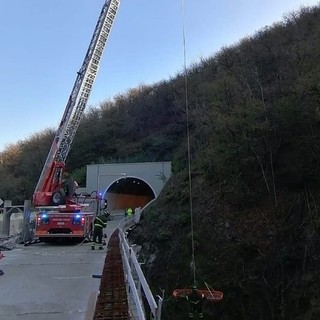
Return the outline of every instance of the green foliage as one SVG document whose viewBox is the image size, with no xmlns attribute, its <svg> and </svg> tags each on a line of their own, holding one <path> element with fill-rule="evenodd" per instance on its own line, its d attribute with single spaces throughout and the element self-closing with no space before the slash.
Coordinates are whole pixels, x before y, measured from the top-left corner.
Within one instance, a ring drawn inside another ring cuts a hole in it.
<svg viewBox="0 0 320 320">
<path fill-rule="evenodd" d="M 77 182 L 80 187 L 84 187 L 86 184 L 86 167 L 82 167 L 82 168 L 77 169 L 73 171 L 72 176 L 73 180 Z"/>
</svg>

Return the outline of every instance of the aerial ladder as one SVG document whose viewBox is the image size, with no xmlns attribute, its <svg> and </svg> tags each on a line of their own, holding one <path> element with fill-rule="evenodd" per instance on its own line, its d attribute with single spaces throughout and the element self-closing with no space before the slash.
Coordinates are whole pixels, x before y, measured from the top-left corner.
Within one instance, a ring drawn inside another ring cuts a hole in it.
<svg viewBox="0 0 320 320">
<path fill-rule="evenodd" d="M 53 141 L 45 163 L 33 195 L 33 204 L 35 207 L 52 206 L 64 206 L 66 212 L 76 211 L 80 209 L 78 204 L 71 199 L 74 192 L 75 184 L 73 181 L 66 183 L 63 179 L 65 167 L 65 162 L 83 114 L 97 74 L 101 57 L 104 49 L 117 13 L 120 4 L 120 0 L 106 0 L 103 6 L 88 49 L 82 65 L 79 71 L 59 126 Z"/>
</svg>

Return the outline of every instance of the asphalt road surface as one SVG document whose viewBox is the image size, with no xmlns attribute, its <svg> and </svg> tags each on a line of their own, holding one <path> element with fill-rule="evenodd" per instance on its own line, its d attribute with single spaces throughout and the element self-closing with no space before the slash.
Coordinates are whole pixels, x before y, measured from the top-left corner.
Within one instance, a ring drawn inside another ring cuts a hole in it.
<svg viewBox="0 0 320 320">
<path fill-rule="evenodd" d="M 80 244 L 53 244 L 39 243 L 28 246 L 18 246 L 12 250 L 2 252 L 6 256 L 0 260 L 0 268 L 4 273 L 0 278 L 0 320 L 84 320 L 88 316 L 87 311 L 90 307 L 89 298 L 98 293 L 101 279 L 93 278 L 93 274 L 101 274 L 106 256 L 106 249 L 92 251 L 89 242 Z M 109 238 L 118 225 L 122 217 L 116 216 L 113 221 L 109 221 L 108 226 L 105 230 Z"/>
</svg>

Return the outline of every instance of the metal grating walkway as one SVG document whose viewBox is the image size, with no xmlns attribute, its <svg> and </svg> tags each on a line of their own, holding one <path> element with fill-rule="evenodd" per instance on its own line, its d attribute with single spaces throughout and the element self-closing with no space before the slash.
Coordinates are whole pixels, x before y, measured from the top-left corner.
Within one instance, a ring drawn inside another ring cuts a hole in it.
<svg viewBox="0 0 320 320">
<path fill-rule="evenodd" d="M 129 311 L 125 280 L 124 275 L 122 258 L 120 250 L 119 230 L 118 229 L 113 232 L 108 243 L 108 249 L 102 274 L 100 286 L 100 292 L 96 304 L 93 320 L 133 320 L 130 316 Z"/>
</svg>

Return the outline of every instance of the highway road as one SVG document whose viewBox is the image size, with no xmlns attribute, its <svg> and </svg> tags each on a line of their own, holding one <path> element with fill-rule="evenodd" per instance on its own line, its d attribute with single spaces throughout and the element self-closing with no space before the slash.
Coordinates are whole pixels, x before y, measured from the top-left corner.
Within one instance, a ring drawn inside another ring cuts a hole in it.
<svg viewBox="0 0 320 320">
<path fill-rule="evenodd" d="M 85 320 L 87 316 L 87 311 L 90 307 L 89 298 L 98 292 L 100 284 L 100 279 L 92 278 L 92 274 L 101 274 L 106 256 L 106 249 L 92 251 L 89 242 L 80 244 L 51 244 L 39 243 L 28 246 L 18 246 L 10 251 L 4 251 L 5 258 L 0 260 L 0 268 L 4 273 L 0 278 L 0 320 Z M 118 226 L 121 216 L 115 216 L 113 221 L 109 221 L 108 226 L 105 230 L 109 238 L 112 233 Z"/>
</svg>

